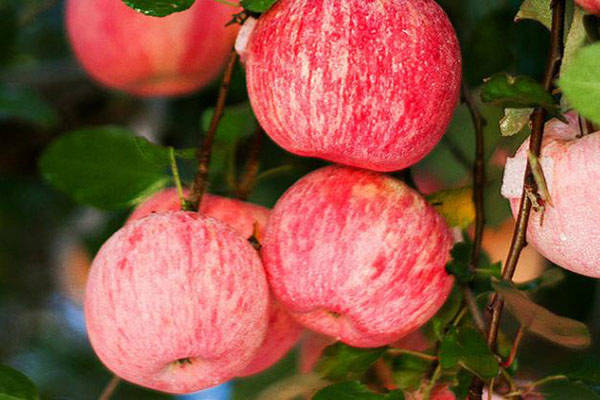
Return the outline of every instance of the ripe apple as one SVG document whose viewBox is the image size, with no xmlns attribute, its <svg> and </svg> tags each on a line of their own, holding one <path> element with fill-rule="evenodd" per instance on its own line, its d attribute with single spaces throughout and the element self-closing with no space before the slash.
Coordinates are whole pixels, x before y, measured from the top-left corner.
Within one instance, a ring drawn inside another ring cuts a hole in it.
<svg viewBox="0 0 600 400">
<path fill-rule="evenodd" d="M 236 9 L 212 0 L 199 0 L 188 10 L 161 18 L 144 15 L 128 7 L 120 0 L 68 0 L 66 7 L 66 23 L 69 39 L 77 57 L 87 72 L 98 81 L 107 86 L 142 96 L 161 96 L 185 94 L 203 87 L 216 77 L 226 61 L 238 31 L 235 26 L 225 27 Z"/>
<path fill-rule="evenodd" d="M 576 3 L 591 13 L 598 14 L 600 14 L 600 0 L 576 0 Z"/>
<path fill-rule="evenodd" d="M 267 332 L 264 340 L 251 363 L 244 370 L 240 372 L 238 376 L 246 376 L 256 374 L 270 367 L 282 358 L 298 341 L 303 329 L 271 295 L 269 306 L 269 319 Z M 238 232 L 245 238 L 252 236 L 256 225 L 259 235 L 262 235 L 268 219 L 270 211 L 266 208 L 246 202 L 205 193 L 200 206 L 200 213 L 225 223 Z M 153 213 L 180 210 L 180 202 L 175 188 L 170 188 L 157 193 L 138 206 L 131 215 L 128 222 L 134 221 Z"/>
<path fill-rule="evenodd" d="M 321 158 L 343 164 L 380 171 L 398 170 L 414 164 L 426 155 L 444 134 L 458 101 L 461 72 L 460 50 L 455 32 L 445 13 L 434 0 L 392 0 L 386 1 L 344 0 L 280 0 L 267 12 L 241 32 L 238 47 L 246 66 L 248 92 L 253 109 L 261 125 L 276 143 L 291 152 L 299 155 Z"/>
<path fill-rule="evenodd" d="M 196 213 L 177 211 L 153 215 L 127 224 L 107 241 L 94 259 L 87 284 L 85 304 L 86 324 L 91 343 L 97 355 L 108 368 L 123 379 L 152 389 L 173 393 L 189 393 L 220 384 L 234 377 L 249 365 L 263 341 L 267 329 L 269 292 L 263 267 L 256 251 L 247 240 L 223 223 Z"/>
<path fill-rule="evenodd" d="M 417 193 L 401 182 L 388 176 L 368 171 L 336 166 L 321 168 L 303 178 L 291 187 L 277 203 L 268 222 L 262 249 L 263 261 L 271 287 L 275 296 L 299 322 L 310 329 L 356 347 L 375 347 L 392 343 L 416 330 L 435 314 L 447 298 L 453 284 L 453 278 L 446 273 L 445 268 L 453 242 L 452 234 L 441 216 Z"/>
<path fill-rule="evenodd" d="M 578 118 L 574 113 L 567 114 L 568 125 L 556 119 L 547 122 L 545 129 L 541 155 L 539 159 L 546 181 L 551 200 L 545 204 L 545 211 L 532 212 L 527 233 L 527 241 L 544 256 L 554 263 L 564 268 L 580 274 L 592 277 L 600 277 L 600 209 L 598 201 L 600 197 L 600 131 L 580 137 Z M 502 190 L 503 196 L 510 200 L 513 216 L 518 213 L 529 144 L 528 138 L 519 149 L 514 157 L 507 160 Z"/>
<path fill-rule="evenodd" d="M 264 207 L 250 203 L 206 193 L 203 197 L 202 203 L 199 208 L 200 213 L 221 221 L 230 226 L 245 238 L 252 236 L 254 232 L 255 224 L 260 235 L 265 228 L 269 216 L 270 210 Z M 180 199 L 175 188 L 168 188 L 154 194 L 138 206 L 129 217 L 128 222 L 134 221 L 153 213 L 160 213 L 168 211 L 176 211 L 181 209 Z M 183 194 L 187 195 L 189 193 L 186 189 Z"/>
</svg>

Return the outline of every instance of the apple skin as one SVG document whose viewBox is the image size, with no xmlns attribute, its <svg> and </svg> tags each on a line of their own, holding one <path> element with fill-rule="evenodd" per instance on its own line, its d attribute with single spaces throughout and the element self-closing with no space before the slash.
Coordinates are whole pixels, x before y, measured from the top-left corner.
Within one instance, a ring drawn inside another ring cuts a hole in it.
<svg viewBox="0 0 600 400">
<path fill-rule="evenodd" d="M 450 389 L 447 385 L 438 385 L 434 387 L 430 395 L 430 400 L 456 400 L 456 396 Z M 406 393 L 406 400 L 425 400 L 424 391 L 427 386 L 425 382 L 418 391 L 410 393 Z M 487 399 L 485 396 L 483 399 Z"/>
<path fill-rule="evenodd" d="M 299 155 L 320 158 L 342 164 L 380 171 L 399 170 L 414 164 L 425 156 L 442 137 L 450 121 L 458 100 L 461 76 L 461 61 L 459 45 L 454 29 L 443 10 L 432 0 L 344 0 L 280 0 L 256 22 L 251 32 L 241 32 L 242 44 L 237 46 L 245 63 L 248 91 L 252 107 L 261 125 L 273 140 L 286 150 Z"/>
<path fill-rule="evenodd" d="M 596 14 L 600 14 L 600 0 L 576 0 L 576 3 L 580 6 L 588 11 L 588 12 Z"/>
<path fill-rule="evenodd" d="M 251 237 L 254 233 L 254 228 L 256 223 L 259 234 L 262 234 L 270 214 L 270 210 L 264 207 L 250 203 L 238 200 L 210 194 L 206 193 L 203 197 L 199 210 L 201 214 L 214 218 L 230 226 L 245 238 Z M 177 192 L 175 188 L 169 188 L 156 193 L 137 206 L 128 219 L 129 222 L 142 218 L 153 213 L 160 213 L 168 211 L 176 211 L 181 209 L 181 205 Z M 188 195 L 189 191 L 184 189 L 184 195 Z"/>
<path fill-rule="evenodd" d="M 128 7 L 120 0 L 68 0 L 66 7 L 66 23 L 69 40 L 76 55 L 83 67 L 93 78 L 106 86 L 142 96 L 165 96 L 186 94 L 203 87 L 218 76 L 227 59 L 235 40 L 238 30 L 236 26 L 224 27 L 238 9 L 210 0 L 199 0 L 188 10 L 161 18 L 144 15 Z"/>
<path fill-rule="evenodd" d="M 238 376 L 247 376 L 259 373 L 273 365 L 287 354 L 300 338 L 303 329 L 271 295 L 269 306 L 269 319 L 267 332 L 264 340 L 251 363 L 244 370 L 240 372 Z M 264 231 L 271 211 L 266 208 L 246 202 L 205 193 L 200 206 L 200 213 L 223 222 L 241 234 L 245 239 L 253 235 L 255 223 L 260 236 Z M 155 194 L 137 207 L 129 218 L 128 223 L 139 219 L 151 214 L 169 211 L 175 211 L 180 209 L 180 201 L 176 189 L 168 188 Z"/>
<path fill-rule="evenodd" d="M 600 209 L 598 201 L 600 197 L 600 131 L 578 138 L 579 126 L 576 114 L 571 113 L 566 115 L 569 125 L 554 119 L 546 123 L 540 160 L 553 205 L 547 204 L 543 213 L 532 211 L 527 233 L 527 241 L 541 254 L 554 263 L 573 272 L 596 278 L 600 277 Z M 517 215 L 521 196 L 529 139 L 527 139 L 513 158 L 508 158 L 505 169 L 502 191 L 503 196 L 510 200 L 513 216 Z"/>
<path fill-rule="evenodd" d="M 128 224 L 114 234 L 102 247 L 93 262 L 86 289 L 85 312 L 87 329 L 92 346 L 100 359 L 114 373 L 127 381 L 156 390 L 172 393 L 190 393 L 220 384 L 234 377 L 251 362 L 264 339 L 267 327 L 269 293 L 264 270 L 257 253 L 247 240 L 225 224 L 197 213 L 179 211 L 151 215 Z"/>
<path fill-rule="evenodd" d="M 453 240 L 451 232 L 441 216 L 417 193 L 401 182 L 388 176 L 368 171 L 336 166 L 321 168 L 299 180 L 279 199 L 268 222 L 262 249 L 263 262 L 274 295 L 301 324 L 310 329 L 356 347 L 375 347 L 393 343 L 422 326 L 444 303 L 451 290 L 454 280 L 445 270 Z"/>
</svg>

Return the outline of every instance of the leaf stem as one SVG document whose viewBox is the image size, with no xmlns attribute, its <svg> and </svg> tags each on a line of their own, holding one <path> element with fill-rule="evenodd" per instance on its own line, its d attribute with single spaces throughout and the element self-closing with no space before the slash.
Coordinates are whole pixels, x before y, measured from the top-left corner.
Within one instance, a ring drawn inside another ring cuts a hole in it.
<svg viewBox="0 0 600 400">
<path fill-rule="evenodd" d="M 388 348 L 387 353 L 393 356 L 408 355 L 425 360 L 430 361 L 434 361 L 438 360 L 438 357 L 436 356 L 420 352 L 402 349 L 389 349 Z"/>
<path fill-rule="evenodd" d="M 118 376 L 114 375 L 108 383 L 104 389 L 98 400 L 109 400 L 112 396 L 116 390 L 121 380 Z"/>
<path fill-rule="evenodd" d="M 220 88 L 216 107 L 208 130 L 202 142 L 197 151 L 198 168 L 192 186 L 190 196 L 188 200 L 189 210 L 197 211 L 199 205 L 208 185 L 208 176 L 214 138 L 220 121 L 224 113 L 227 96 L 234 69 L 238 59 L 238 53 L 233 49 L 230 55 L 229 59 Z"/>
<path fill-rule="evenodd" d="M 525 331 L 524 327 L 521 325 L 518 330 L 514 341 L 510 351 L 509 356 L 502 364 L 502 367 L 507 368 L 511 366 L 515 359 L 521 342 Z"/>
<path fill-rule="evenodd" d="M 173 147 L 169 147 L 170 166 L 176 188 L 180 202 L 181 209 L 186 209 L 185 198 L 181 181 L 178 167 L 176 157 L 175 150 Z"/>
</svg>

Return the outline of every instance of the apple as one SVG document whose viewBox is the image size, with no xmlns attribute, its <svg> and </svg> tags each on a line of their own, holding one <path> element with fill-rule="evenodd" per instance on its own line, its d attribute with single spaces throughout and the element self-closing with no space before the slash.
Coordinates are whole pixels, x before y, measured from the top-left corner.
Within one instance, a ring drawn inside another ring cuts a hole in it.
<svg viewBox="0 0 600 400">
<path fill-rule="evenodd" d="M 544 211 L 532 211 L 527 233 L 527 241 L 541 254 L 554 263 L 564 268 L 580 274 L 592 277 L 600 277 L 600 209 L 598 201 L 600 197 L 600 131 L 581 137 L 577 115 L 571 113 L 566 115 L 568 125 L 554 118 L 545 125 L 541 155 L 539 159 L 547 184 L 551 202 L 546 202 Z M 522 191 L 524 174 L 529 146 L 529 138 L 519 149 L 514 157 L 507 160 L 502 189 L 503 196 L 510 200 L 513 215 L 517 215 Z"/>
<path fill-rule="evenodd" d="M 199 210 L 201 214 L 214 218 L 228 225 L 244 237 L 249 238 L 254 234 L 255 224 L 260 236 L 266 225 L 271 210 L 264 207 L 250 203 L 206 193 L 203 197 Z M 134 221 L 153 213 L 162 213 L 168 211 L 176 211 L 181 209 L 181 203 L 175 188 L 168 188 L 154 194 L 137 206 L 130 216 L 128 222 Z M 188 195 L 189 191 L 185 190 L 183 195 Z"/>
<path fill-rule="evenodd" d="M 175 211 L 154 214 L 125 225 L 104 244 L 93 261 L 86 289 L 85 308 L 86 325 L 91 343 L 100 360 L 114 373 L 127 381 L 156 390 L 172 393 L 190 393 L 220 384 L 233 378 L 249 365 L 264 340 L 268 322 L 269 291 L 262 263 L 256 251 L 246 239 L 224 223 L 197 213 Z"/>
<path fill-rule="evenodd" d="M 261 125 L 273 140 L 285 149 L 298 155 L 321 158 L 338 163 L 380 171 L 391 171 L 408 167 L 423 158 L 443 136 L 458 101 L 461 76 L 461 61 L 459 45 L 454 29 L 444 11 L 432 0 L 397 0 L 381 1 L 349 0 L 280 0 L 256 21 L 249 20 L 242 30 L 236 47 L 245 63 L 248 91 L 252 107 Z"/>
<path fill-rule="evenodd" d="M 600 14 L 600 0 L 576 0 L 577 4 L 591 13 L 598 14 Z"/>
<path fill-rule="evenodd" d="M 188 10 L 161 18 L 144 15 L 128 7 L 120 0 L 68 0 L 66 6 L 66 23 L 69 40 L 76 55 L 85 70 L 95 79 L 106 86 L 142 96 L 165 96 L 187 94 L 205 86 L 217 76 L 224 65 L 233 46 L 238 29 L 234 26 L 224 27 L 237 9 L 212 0 L 199 0 Z"/>
<path fill-rule="evenodd" d="M 251 363 L 244 370 L 240 372 L 239 376 L 246 376 L 256 374 L 270 367 L 286 355 L 289 351 L 299 340 L 303 329 L 272 296 L 269 307 L 269 319 L 267 332 L 264 340 Z M 228 225 L 239 233 L 246 239 L 254 234 L 255 224 L 260 237 L 267 223 L 270 211 L 266 208 L 246 202 L 209 194 L 204 194 L 199 210 L 201 214 L 214 218 Z M 155 194 L 137 207 L 131 215 L 128 222 L 134 221 L 153 213 L 180 210 L 180 202 L 177 192 L 173 187 Z"/>
<path fill-rule="evenodd" d="M 441 216 L 417 193 L 401 182 L 391 177 L 373 172 L 338 166 L 331 166 L 317 170 L 298 181 L 279 199 L 268 222 L 262 248 L 263 263 L 274 295 L 302 325 L 310 329 L 356 347 L 376 347 L 392 343 L 418 329 L 443 305 L 453 285 L 453 278 L 446 273 L 445 266 L 449 260 L 453 239 L 451 232 Z"/>
</svg>

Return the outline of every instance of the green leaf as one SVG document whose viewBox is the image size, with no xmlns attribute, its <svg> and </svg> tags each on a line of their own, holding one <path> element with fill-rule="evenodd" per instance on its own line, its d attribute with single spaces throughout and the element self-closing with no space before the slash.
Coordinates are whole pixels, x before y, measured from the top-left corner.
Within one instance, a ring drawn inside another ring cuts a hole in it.
<svg viewBox="0 0 600 400">
<path fill-rule="evenodd" d="M 351 347 L 339 342 L 328 347 L 324 350 L 323 355 L 316 366 L 316 370 L 326 379 L 334 381 L 340 381 L 358 379 L 384 354 L 386 348 L 366 349 Z"/>
<path fill-rule="evenodd" d="M 55 111 L 33 90 L 28 88 L 0 87 L 0 119 L 15 119 L 20 120 L 45 128 L 49 128 L 55 125 L 58 121 L 58 117 Z"/>
<path fill-rule="evenodd" d="M 0 365 L 0 400 L 34 400 L 39 398 L 37 390 L 34 384 L 30 381 L 28 377 L 16 370 L 7 366 Z"/>
<path fill-rule="evenodd" d="M 350 382 L 344 382 L 331 385 L 324 388 L 317 392 L 311 400 L 405 400 L 402 391 L 398 390 L 385 394 L 380 394 L 372 392 L 364 385 L 357 381 Z"/>
<path fill-rule="evenodd" d="M 165 186 L 169 181 L 168 167 L 170 162 L 168 149 L 152 144 L 143 138 L 134 136 L 130 131 L 123 128 L 107 126 L 71 132 L 56 139 L 46 150 L 40 159 L 40 169 L 45 180 L 70 196 L 79 203 L 106 209 L 117 209 L 132 206 L 151 194 Z"/>
<path fill-rule="evenodd" d="M 163 17 L 176 12 L 180 12 L 188 9 L 193 5 L 195 0 L 122 0 L 126 5 L 143 14 L 156 17 Z"/>
<path fill-rule="evenodd" d="M 505 281 L 497 281 L 492 283 L 495 289 L 503 298 L 508 310 L 526 329 L 535 334 L 560 345 L 571 348 L 583 348 L 588 347 L 591 343 L 591 337 L 588 329 L 586 325 L 578 321 L 559 316 L 536 304 L 532 301 L 522 292 L 517 289 L 512 283 Z"/>
<path fill-rule="evenodd" d="M 586 30 L 584 22 L 585 12 L 582 8 L 576 7 L 573 14 L 573 18 L 564 45 L 564 52 L 561 66 L 560 75 L 569 67 L 580 48 L 584 46 L 587 40 Z"/>
<path fill-rule="evenodd" d="M 600 43 L 597 43 L 580 49 L 568 68 L 563 72 L 559 82 L 561 89 L 569 102 L 580 114 L 596 123 L 600 123 L 600 62 Z"/>
<path fill-rule="evenodd" d="M 258 126 L 252 110 L 248 102 L 240 105 L 232 106 L 226 108 L 218 126 L 215 138 L 222 141 L 231 142 L 243 137 L 251 134 Z M 214 113 L 214 108 L 209 108 L 203 112 L 201 120 L 202 122 L 202 128 L 205 132 L 209 129 L 211 120 Z"/>
<path fill-rule="evenodd" d="M 470 271 L 470 264 L 473 246 L 471 243 L 464 242 L 460 242 L 455 244 L 451 252 L 452 260 L 447 264 L 446 269 L 447 272 L 455 276 L 460 283 L 465 284 L 473 280 L 474 276 L 473 272 Z"/>
<path fill-rule="evenodd" d="M 425 360 L 421 358 L 407 354 L 393 358 L 393 373 L 394 381 L 399 389 L 410 391 L 417 390 L 421 385 L 424 379 L 426 379 L 432 365 L 432 361 Z"/>
<path fill-rule="evenodd" d="M 460 328 L 454 328 L 445 336 L 440 345 L 439 357 L 442 368 L 449 369 L 456 367 L 458 365 L 466 369 L 484 379 L 490 379 L 497 376 L 499 370 L 498 363 L 495 357 L 488 347 L 486 342 L 479 332 L 472 328 L 468 327 L 462 327 Z"/>
<path fill-rule="evenodd" d="M 549 382 L 541 386 L 537 391 L 543 395 L 544 400 L 562 400 L 566 399 L 589 400 L 600 400 L 600 396 L 590 388 L 583 384 L 578 382 L 574 382 L 563 380 L 559 381 L 555 381 Z"/>
<path fill-rule="evenodd" d="M 552 19 L 552 15 L 551 4 L 552 0 L 525 0 L 521 5 L 519 10 L 515 17 L 515 21 L 519 21 L 523 19 L 530 19 L 535 20 L 543 24 L 546 28 L 551 29 Z"/>
<path fill-rule="evenodd" d="M 243 8 L 250 11 L 259 13 L 263 13 L 269 10 L 277 0 L 241 0 L 241 4 Z"/>
<path fill-rule="evenodd" d="M 558 108 L 551 94 L 546 91 L 538 82 L 531 78 L 526 76 L 512 76 L 505 73 L 496 73 L 486 80 L 481 90 L 481 97 L 484 102 L 507 108 L 526 108 L 539 106 L 544 108 L 552 115 L 558 115 Z"/>
<path fill-rule="evenodd" d="M 527 127 L 530 119 L 530 116 L 534 109 L 532 108 L 505 108 L 504 113 L 504 117 L 500 121 L 500 129 L 502 136 L 512 136 L 520 132 Z"/>
<path fill-rule="evenodd" d="M 18 31 L 17 15 L 16 8 L 13 3 L 7 2 L 0 2 L 0 36 L 3 40 L 0 40 L 0 65 L 9 62 L 12 58 L 14 54 L 15 42 L 17 37 Z"/>
<path fill-rule="evenodd" d="M 541 276 L 537 278 L 530 281 L 524 282 L 515 286 L 520 290 L 524 290 L 529 291 L 547 287 L 551 287 L 555 286 L 559 283 L 564 280 L 565 276 L 564 270 L 559 268 L 549 268 L 544 271 Z"/>
<path fill-rule="evenodd" d="M 457 284 L 455 284 L 450 295 L 442 307 L 431 320 L 434 333 L 438 339 L 442 339 L 447 326 L 454 318 L 460 310 L 462 303 L 462 292 Z"/>
</svg>

